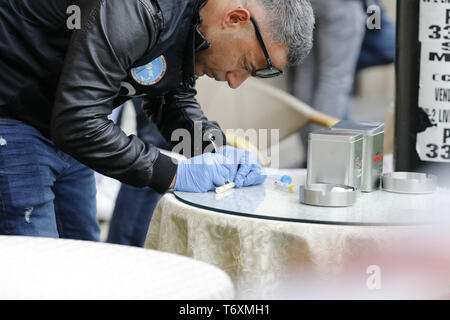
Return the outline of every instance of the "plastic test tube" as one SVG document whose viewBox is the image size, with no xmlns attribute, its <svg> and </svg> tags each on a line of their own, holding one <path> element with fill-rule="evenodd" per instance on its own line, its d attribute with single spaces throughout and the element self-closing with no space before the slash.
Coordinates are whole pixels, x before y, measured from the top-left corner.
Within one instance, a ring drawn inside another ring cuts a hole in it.
<svg viewBox="0 0 450 320">
<path fill-rule="evenodd" d="M 285 191 L 293 192 L 295 187 L 293 184 L 289 184 L 281 182 L 282 181 L 275 181 L 275 185 Z"/>
</svg>

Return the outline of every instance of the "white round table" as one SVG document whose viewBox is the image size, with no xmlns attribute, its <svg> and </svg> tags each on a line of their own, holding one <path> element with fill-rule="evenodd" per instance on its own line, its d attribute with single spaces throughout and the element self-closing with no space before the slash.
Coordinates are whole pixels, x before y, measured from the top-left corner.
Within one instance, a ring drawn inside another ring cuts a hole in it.
<svg viewBox="0 0 450 320">
<path fill-rule="evenodd" d="M 165 299 L 195 300 L 200 299 L 234 299 L 234 289 L 230 278 L 222 271 L 211 265 L 188 258 L 172 254 L 132 247 L 83 241 L 12 236 L 0 236 L 0 299 L 103 299 L 152 299 L 156 300 Z"/>
<path fill-rule="evenodd" d="M 404 284 L 398 285 L 397 280 L 408 276 L 407 284 L 423 287 L 422 283 L 417 284 L 415 280 L 446 286 L 450 283 L 450 240 L 449 225 L 437 223 L 439 217 L 450 218 L 447 192 L 438 189 L 433 195 L 409 195 L 393 194 L 381 191 L 361 195 L 354 207 L 342 208 L 329 208 L 308 206 L 300 203 L 298 193 L 292 194 L 276 190 L 269 176 L 264 185 L 234 190 L 229 194 L 192 194 L 168 193 L 162 197 L 155 209 L 146 239 L 146 248 L 179 254 L 212 264 L 225 271 L 233 281 L 238 299 L 333 298 L 374 298 L 441 297 L 449 297 L 441 289 L 433 288 L 425 294 L 423 290 L 410 290 Z M 380 268 L 382 275 L 382 290 L 371 290 L 369 272 L 374 268 Z M 427 275 L 434 275 L 436 279 L 429 280 Z M 441 271 L 435 271 L 438 264 L 442 266 Z M 422 261 L 431 262 L 423 266 Z"/>
</svg>

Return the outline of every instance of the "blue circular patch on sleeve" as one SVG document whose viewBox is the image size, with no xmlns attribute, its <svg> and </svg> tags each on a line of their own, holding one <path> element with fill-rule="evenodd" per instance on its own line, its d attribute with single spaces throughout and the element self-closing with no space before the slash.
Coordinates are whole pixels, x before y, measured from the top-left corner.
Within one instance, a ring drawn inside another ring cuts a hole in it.
<svg viewBox="0 0 450 320">
<path fill-rule="evenodd" d="M 133 79 L 138 83 L 142 85 L 147 86 L 153 85 L 160 81 L 164 76 L 166 72 L 167 66 L 165 58 L 161 54 L 161 56 L 147 64 L 139 67 L 133 68 L 131 72 Z"/>
</svg>

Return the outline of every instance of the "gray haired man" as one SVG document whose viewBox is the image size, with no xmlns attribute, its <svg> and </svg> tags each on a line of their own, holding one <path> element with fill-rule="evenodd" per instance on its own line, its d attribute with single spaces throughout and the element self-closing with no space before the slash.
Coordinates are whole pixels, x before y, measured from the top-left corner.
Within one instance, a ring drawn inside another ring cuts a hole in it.
<svg viewBox="0 0 450 320">
<path fill-rule="evenodd" d="M 204 75 L 226 82 L 234 89 L 250 76 L 265 78 L 279 75 L 285 65 L 299 62 L 310 49 L 313 25 L 312 10 L 307 0 L 97 0 L 1 0 L 0 6 L 0 138 L 0 234 L 13 234 L 99 240 L 99 230 L 96 218 L 95 188 L 92 169 L 136 187 L 150 187 L 162 194 L 171 187 L 179 190 L 205 192 L 229 179 L 243 187 L 264 181 L 260 163 L 248 162 L 255 158 L 244 152 L 234 152 L 240 157 L 233 163 L 225 163 L 230 147 L 221 148 L 219 153 L 202 153 L 212 141 L 202 141 L 202 150 L 193 150 L 192 155 L 204 156 L 211 161 L 201 162 L 188 160 L 177 163 L 154 146 L 124 132 L 107 118 L 114 108 L 135 97 L 142 97 L 144 110 L 170 144 L 171 133 L 178 128 L 186 128 L 194 138 L 194 123 L 202 123 L 202 138 L 213 133 L 225 143 L 224 135 L 217 123 L 205 118 L 196 100 L 195 78 Z M 70 16 L 75 12 L 79 17 Z"/>
</svg>

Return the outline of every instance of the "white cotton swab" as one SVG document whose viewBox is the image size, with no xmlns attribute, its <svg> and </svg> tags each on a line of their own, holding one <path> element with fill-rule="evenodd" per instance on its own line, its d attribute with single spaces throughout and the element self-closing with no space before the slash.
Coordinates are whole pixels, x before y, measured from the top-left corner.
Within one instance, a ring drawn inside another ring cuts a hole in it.
<svg viewBox="0 0 450 320">
<path fill-rule="evenodd" d="M 215 188 L 215 192 L 219 194 L 220 193 L 222 193 L 231 189 L 235 188 L 235 183 L 233 182 L 226 184 L 222 186 L 218 187 Z"/>
</svg>

